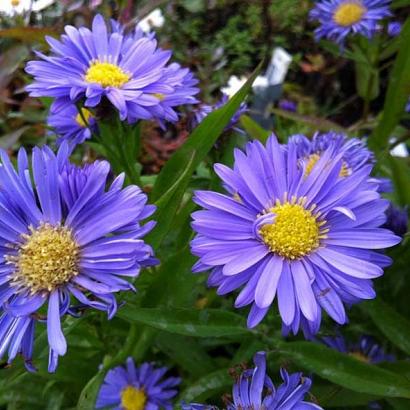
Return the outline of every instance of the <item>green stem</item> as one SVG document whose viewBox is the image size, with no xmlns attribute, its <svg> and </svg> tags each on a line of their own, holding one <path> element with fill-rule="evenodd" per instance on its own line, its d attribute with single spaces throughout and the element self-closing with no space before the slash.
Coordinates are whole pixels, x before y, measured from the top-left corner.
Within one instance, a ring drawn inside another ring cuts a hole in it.
<svg viewBox="0 0 410 410">
<path fill-rule="evenodd" d="M 146 352 L 152 344 L 152 343 L 158 332 L 157 330 L 151 327 L 145 327 L 140 334 L 140 336 L 133 349 L 132 354 L 133 357 L 137 362 L 142 360 Z"/>
</svg>

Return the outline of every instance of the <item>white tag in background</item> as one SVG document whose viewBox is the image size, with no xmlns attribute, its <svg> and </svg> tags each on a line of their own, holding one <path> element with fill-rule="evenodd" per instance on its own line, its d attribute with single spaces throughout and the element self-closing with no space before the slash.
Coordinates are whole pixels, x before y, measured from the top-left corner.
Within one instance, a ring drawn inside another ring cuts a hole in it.
<svg viewBox="0 0 410 410">
<path fill-rule="evenodd" d="M 288 71 L 289 66 L 292 60 L 292 55 L 287 52 L 286 50 L 281 47 L 276 47 L 273 51 L 272 58 L 268 67 L 266 73 L 267 80 L 269 85 L 273 85 L 282 84 L 285 78 Z"/>
</svg>

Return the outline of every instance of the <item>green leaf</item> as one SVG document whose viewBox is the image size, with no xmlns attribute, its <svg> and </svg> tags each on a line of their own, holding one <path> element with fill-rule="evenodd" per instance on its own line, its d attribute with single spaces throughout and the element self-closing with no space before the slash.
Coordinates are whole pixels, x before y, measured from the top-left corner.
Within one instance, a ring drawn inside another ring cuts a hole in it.
<svg viewBox="0 0 410 410">
<path fill-rule="evenodd" d="M 356 80 L 356 88 L 359 96 L 365 100 L 371 101 L 375 99 L 379 94 L 380 83 L 379 78 L 379 74 L 377 70 L 376 70 L 367 63 L 360 63 L 356 62 L 355 66 Z"/>
<path fill-rule="evenodd" d="M 137 308 L 127 304 L 118 310 L 118 316 L 130 322 L 142 323 L 161 330 L 182 335 L 197 337 L 217 337 L 242 335 L 248 333 L 245 321 L 243 317 L 230 312 L 225 312 L 218 309 L 211 309 L 195 310 L 191 308 Z"/>
<path fill-rule="evenodd" d="M 87 384 L 82 391 L 80 395 L 79 400 L 77 404 L 77 410 L 94 410 L 97 396 L 98 393 L 105 376 L 105 372 L 101 371 L 96 374 Z"/>
<path fill-rule="evenodd" d="M 240 119 L 240 122 L 242 126 L 249 135 L 254 139 L 258 140 L 264 144 L 267 140 L 271 133 L 263 128 L 250 117 L 247 115 L 242 115 Z"/>
<path fill-rule="evenodd" d="M 215 371 L 215 366 L 213 362 L 213 358 L 209 355 L 207 353 L 196 340 L 184 336 L 176 335 L 170 335 L 169 333 L 159 332 L 156 339 L 156 343 L 161 351 L 168 355 L 171 359 L 189 373 L 195 377 L 200 377 L 212 372 Z"/>
<path fill-rule="evenodd" d="M 260 69 L 259 66 L 242 88 L 234 95 L 226 105 L 208 115 L 198 126 L 190 136 L 185 144 L 177 151 L 173 155 L 163 168 L 158 176 L 151 195 L 151 202 L 155 202 L 158 207 L 155 217 L 157 223 L 156 228 L 147 236 L 147 242 L 157 249 L 166 235 L 172 225 L 172 221 L 177 211 L 192 175 L 198 166 L 205 158 L 214 145 L 217 139 L 231 119 L 250 90 L 253 82 Z"/>
<path fill-rule="evenodd" d="M 387 145 L 391 134 L 403 115 L 406 103 L 410 94 L 410 47 L 407 46 L 410 44 L 410 17 L 404 25 L 399 38 L 400 43 L 399 47 L 399 51 L 390 76 L 383 112 L 380 122 L 369 139 L 369 147 L 375 150 L 383 150 Z"/>
<path fill-rule="evenodd" d="M 408 188 L 410 185 L 410 170 L 406 158 L 395 157 L 390 155 L 388 155 L 386 159 L 387 164 L 392 172 L 392 178 L 395 188 L 394 193 L 400 206 L 405 206 L 410 203 L 410 191 Z"/>
<path fill-rule="evenodd" d="M 230 391 L 232 385 L 234 381 L 229 374 L 229 369 L 221 369 L 201 378 L 192 384 L 181 394 L 182 399 L 188 403 L 198 401 L 203 401 L 215 394 Z"/>
<path fill-rule="evenodd" d="M 323 385 L 315 381 L 312 386 L 311 393 L 322 407 L 326 409 L 333 407 L 342 408 L 364 406 L 359 408 L 367 408 L 367 404 L 380 398 L 380 396 L 359 393 L 336 385 L 330 384 Z"/>
<path fill-rule="evenodd" d="M 375 324 L 386 337 L 388 339 L 404 352 L 410 355 L 410 321 L 395 311 L 394 309 L 384 302 L 378 297 L 378 298 L 361 304 L 361 308 L 369 315 Z"/>
<path fill-rule="evenodd" d="M 306 342 L 291 342 L 289 343 L 283 343 L 278 346 L 278 350 L 290 360 L 294 362 L 301 367 L 318 375 L 323 378 L 343 387 L 359 392 L 387 397 L 395 397 L 410 398 L 410 382 L 402 376 L 381 368 L 375 365 L 368 364 L 318 343 Z"/>
</svg>

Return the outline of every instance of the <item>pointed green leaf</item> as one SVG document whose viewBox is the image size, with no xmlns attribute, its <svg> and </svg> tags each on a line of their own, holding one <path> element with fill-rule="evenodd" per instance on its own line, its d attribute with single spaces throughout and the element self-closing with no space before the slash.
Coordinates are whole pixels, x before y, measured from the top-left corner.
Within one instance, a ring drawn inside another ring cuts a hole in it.
<svg viewBox="0 0 410 410">
<path fill-rule="evenodd" d="M 127 304 L 118 310 L 118 316 L 130 322 L 141 323 L 165 331 L 182 335 L 197 337 L 213 337 L 234 336 L 248 333 L 245 321 L 243 317 L 233 313 L 222 311 L 218 309 L 205 309 L 201 310 L 178 308 L 138 308 Z"/>
<path fill-rule="evenodd" d="M 398 313 L 386 303 L 384 302 L 379 297 L 375 299 L 361 304 L 361 308 L 369 315 L 375 324 L 386 337 L 388 339 L 405 353 L 410 354 L 410 321 Z"/>
<path fill-rule="evenodd" d="M 376 150 L 384 149 L 387 145 L 392 132 L 400 120 L 404 112 L 406 103 L 410 94 L 410 47 L 407 46 L 410 44 L 410 17 L 404 25 L 399 38 L 399 51 L 392 70 L 390 76 L 382 117 L 378 125 L 369 139 L 369 147 Z"/>
<path fill-rule="evenodd" d="M 250 90 L 251 86 L 259 71 L 259 67 L 245 84 L 230 100 L 226 105 L 208 115 L 198 126 L 192 133 L 185 144 L 177 151 L 173 155 L 163 168 L 158 176 L 151 195 L 151 201 L 157 204 L 158 208 L 155 217 L 157 224 L 154 230 L 148 235 L 147 240 L 156 250 L 172 225 L 172 221 L 177 211 L 192 175 L 198 166 L 205 158 L 214 145 L 217 139 L 231 119 Z"/>
<path fill-rule="evenodd" d="M 400 375 L 381 368 L 375 365 L 368 364 L 318 343 L 306 342 L 291 342 L 289 343 L 281 343 L 278 348 L 280 352 L 290 360 L 306 370 L 313 372 L 321 377 L 341 386 L 358 392 L 365 393 L 387 397 L 395 397 L 410 398 L 410 381 Z"/>
</svg>

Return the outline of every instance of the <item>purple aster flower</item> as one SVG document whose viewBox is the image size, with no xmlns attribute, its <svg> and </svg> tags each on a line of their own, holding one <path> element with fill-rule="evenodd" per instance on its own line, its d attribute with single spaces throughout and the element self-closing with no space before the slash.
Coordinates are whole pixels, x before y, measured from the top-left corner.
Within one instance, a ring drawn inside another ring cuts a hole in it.
<svg viewBox="0 0 410 410">
<path fill-rule="evenodd" d="M 189 70 L 181 68 L 179 64 L 174 63 L 167 65 L 172 53 L 158 48 L 156 40 L 151 35 L 145 36 L 138 30 L 132 35 L 123 35 L 121 26 L 115 22 L 111 24 L 113 32 L 109 33 L 102 16 L 98 15 L 93 19 L 92 30 L 82 27 L 78 29 L 72 26 L 66 26 L 60 41 L 50 37 L 46 37 L 52 52 L 51 57 L 38 52 L 41 61 L 31 61 L 27 64 L 26 71 L 35 77 L 35 81 L 26 88 L 32 97 L 46 96 L 56 98 L 51 111 L 55 112 L 68 103 L 84 100 L 84 107 L 97 107 L 105 96 L 119 112 L 121 120 L 127 119 L 130 124 L 140 119 L 156 119 L 168 121 L 175 121 L 179 118 L 174 110 L 177 105 L 195 103 L 196 99 L 192 96 L 199 91 L 195 87 L 196 81 Z"/>
<path fill-rule="evenodd" d="M 284 368 L 280 371 L 283 382 L 276 390 L 271 379 L 266 373 L 266 354 L 263 352 L 257 352 L 254 357 L 255 368 L 243 371 L 237 382 L 233 385 L 232 395 L 233 401 L 227 405 L 226 410 L 251 409 L 278 410 L 321 409 L 318 405 L 304 401 L 304 398 L 310 389 L 312 383 L 309 378 L 303 377 L 301 373 L 297 373 L 289 375 Z M 209 410 L 217 408 L 215 407 L 206 405 L 193 404 L 183 406 L 183 410 Z"/>
<path fill-rule="evenodd" d="M 381 198 L 374 183 L 368 181 L 372 166 L 368 164 L 345 178 L 339 177 L 343 167 L 343 152 L 336 152 L 332 144 L 323 154 L 309 173 L 306 165 L 298 161 L 296 145 L 280 146 L 275 136 L 271 136 L 265 147 L 258 141 L 248 143 L 245 152 L 236 149 L 234 155 L 235 161 L 233 170 L 222 164 L 215 164 L 215 171 L 222 180 L 227 194 L 208 191 L 196 191 L 194 201 L 205 209 L 193 213 L 192 227 L 198 234 L 191 244 L 193 254 L 200 258 L 193 268 L 194 273 L 211 270 L 208 280 L 208 286 L 217 287 L 220 296 L 241 288 L 234 307 L 252 306 L 248 317 L 248 327 L 255 327 L 268 312 L 276 295 L 285 335 L 291 331 L 296 334 L 301 326 L 307 338 L 318 332 L 322 308 L 339 324 L 347 323 L 347 318 L 343 303 L 351 304 L 376 297 L 371 280 L 383 275 L 383 268 L 391 263 L 390 258 L 374 250 L 390 247 L 400 242 L 400 238 L 387 229 L 379 228 L 386 220 L 385 212 L 389 202 Z"/>
<path fill-rule="evenodd" d="M 125 367 L 121 366 L 115 368 L 109 371 L 106 376 L 102 385 L 97 399 L 96 408 L 114 408 L 120 410 L 160 410 L 158 409 L 172 410 L 173 406 L 171 400 L 177 393 L 176 387 L 180 382 L 180 378 L 172 377 L 163 378 L 168 369 L 165 367 L 157 368 L 149 363 L 144 363 L 137 367 L 131 357 L 127 359 Z"/>
<path fill-rule="evenodd" d="M 396 37 L 400 35 L 402 28 L 402 24 L 399 22 L 396 21 L 388 23 L 387 30 L 389 36 L 392 37 Z"/>
<path fill-rule="evenodd" d="M 123 188 L 124 175 L 120 175 L 106 190 L 107 178 L 111 168 L 106 161 L 98 161 L 80 168 L 68 162 L 68 146 L 64 142 L 56 156 L 49 147 L 34 148 L 30 167 L 26 151 L 20 148 L 16 170 L 4 150 L 0 152 L 1 163 L 0 174 L 2 189 L 0 194 L 1 226 L 0 232 L 1 254 L 0 277 L 0 358 L 8 349 L 9 363 L 13 360 L 17 353 L 22 353 L 30 369 L 35 320 L 46 323 L 50 350 L 49 371 L 56 371 L 58 357 L 66 354 L 67 346 L 61 327 L 61 315 L 74 313 L 78 304 L 107 312 L 109 319 L 116 315 L 117 305 L 114 294 L 119 291 L 134 290 L 133 284 L 121 277 L 137 277 L 142 266 L 153 265 L 152 250 L 141 238 L 155 225 L 153 221 L 141 226 L 140 221 L 154 213 L 155 207 L 146 205 L 147 197 L 138 187 L 133 185 Z"/>
<path fill-rule="evenodd" d="M 307 172 L 311 172 L 323 153 L 330 147 L 337 153 L 342 153 L 343 165 L 342 164 L 341 176 L 345 177 L 357 171 L 365 165 L 374 162 L 374 155 L 367 147 L 365 142 L 356 138 L 348 138 L 346 134 L 332 132 L 326 133 L 316 133 L 310 141 L 305 135 L 297 134 L 289 137 L 288 145 L 294 144 L 297 156 L 306 166 Z"/>
<path fill-rule="evenodd" d="M 224 106 L 229 100 L 228 94 L 223 94 L 221 98 L 217 103 L 213 105 L 201 104 L 194 112 L 194 118 L 192 122 L 192 128 L 196 127 L 200 123 L 202 122 L 205 117 L 215 110 L 220 108 Z M 248 111 L 248 105 L 243 101 L 240 106 L 236 112 L 231 119 L 228 125 L 225 128 L 225 132 L 232 129 L 238 132 L 243 132 L 241 129 L 236 127 L 240 119 L 240 117 Z"/>
<path fill-rule="evenodd" d="M 320 26 L 315 31 L 315 38 L 318 40 L 324 37 L 329 39 L 343 46 L 345 38 L 350 34 L 355 35 L 359 34 L 371 39 L 377 31 L 379 21 L 392 15 L 389 9 L 390 0 L 319 0 L 310 13 L 310 18 L 319 22 Z"/>
<path fill-rule="evenodd" d="M 57 139 L 57 144 L 59 145 L 66 140 L 70 148 L 74 148 L 77 144 L 81 144 L 86 140 L 91 138 L 93 132 L 97 132 L 97 124 L 93 113 L 89 110 L 85 108 L 81 108 L 81 114 L 78 112 L 77 107 L 73 104 L 68 104 L 60 110 L 56 112 L 51 112 L 48 118 L 48 124 L 53 127 L 56 133 L 59 137 Z"/>
<path fill-rule="evenodd" d="M 403 209 L 400 208 L 391 203 L 386 212 L 387 219 L 384 227 L 393 231 L 397 235 L 403 237 L 407 233 L 408 227 L 408 212 L 407 207 Z"/>
<path fill-rule="evenodd" d="M 394 355 L 386 354 L 381 346 L 379 346 L 371 336 L 362 335 L 357 343 L 353 343 L 347 342 L 343 336 L 339 335 L 335 337 L 323 337 L 322 342 L 331 348 L 354 357 L 361 361 L 373 364 L 376 364 L 387 361 L 391 362 L 396 360 L 395 359 Z"/>
<path fill-rule="evenodd" d="M 409 99 L 406 105 L 405 109 L 406 113 L 410 113 L 410 99 Z"/>
<path fill-rule="evenodd" d="M 296 112 L 297 110 L 297 103 L 296 103 L 293 101 L 285 99 L 279 101 L 278 107 L 283 110 L 292 112 Z"/>
</svg>

